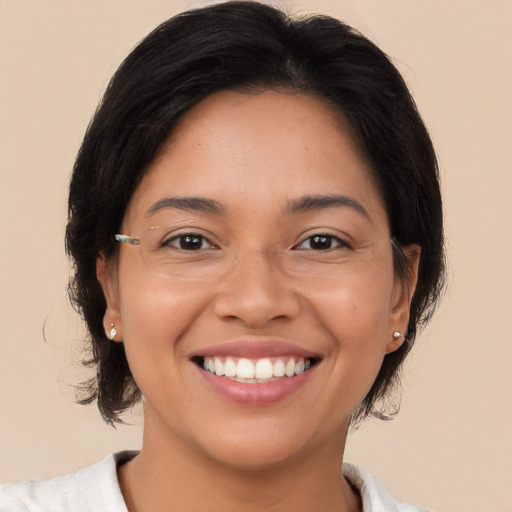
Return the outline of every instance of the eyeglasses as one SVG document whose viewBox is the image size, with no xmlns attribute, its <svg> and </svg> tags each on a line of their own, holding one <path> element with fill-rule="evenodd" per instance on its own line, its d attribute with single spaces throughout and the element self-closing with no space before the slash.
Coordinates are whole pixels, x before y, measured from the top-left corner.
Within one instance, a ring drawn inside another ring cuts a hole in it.
<svg viewBox="0 0 512 512">
<path fill-rule="evenodd" d="M 143 231 L 139 239 L 123 234 L 115 234 L 115 241 L 133 246 L 140 246 L 142 261 L 148 270 L 173 276 L 186 275 L 190 277 L 200 277 L 206 272 L 212 272 L 212 258 L 218 259 L 220 252 L 219 247 L 209 241 L 206 235 L 200 233 L 188 231 L 184 232 L 176 232 L 176 228 L 152 227 Z M 189 267 L 194 264 L 193 270 Z"/>
<path fill-rule="evenodd" d="M 210 243 L 204 235 L 197 233 L 189 232 L 170 235 L 171 230 L 159 227 L 153 227 L 146 230 L 142 233 L 141 238 L 133 238 L 127 235 L 117 234 L 114 236 L 116 241 L 130 245 L 141 245 L 146 252 L 149 251 L 152 253 L 161 252 L 169 252 L 165 250 L 177 249 L 188 252 L 195 252 L 205 248 L 218 249 L 218 247 Z"/>
<path fill-rule="evenodd" d="M 149 271 L 176 277 L 190 279 L 213 279 L 218 278 L 228 271 L 232 258 L 225 258 L 227 252 L 210 240 L 214 237 L 206 233 L 196 232 L 189 230 L 181 232 L 169 227 L 152 227 L 143 231 L 139 239 L 123 234 L 115 234 L 115 241 L 132 246 L 139 246 L 143 264 Z M 346 275 L 346 262 L 371 258 L 373 252 L 354 250 L 345 242 L 333 234 L 320 232 L 307 237 L 301 242 L 293 247 L 294 251 L 276 254 L 276 257 L 281 258 L 281 266 L 291 273 L 301 277 L 314 277 L 326 274 L 333 275 L 338 267 L 342 273 Z M 389 242 L 398 248 L 396 240 L 392 237 Z M 341 263 L 333 267 L 332 263 Z"/>
</svg>

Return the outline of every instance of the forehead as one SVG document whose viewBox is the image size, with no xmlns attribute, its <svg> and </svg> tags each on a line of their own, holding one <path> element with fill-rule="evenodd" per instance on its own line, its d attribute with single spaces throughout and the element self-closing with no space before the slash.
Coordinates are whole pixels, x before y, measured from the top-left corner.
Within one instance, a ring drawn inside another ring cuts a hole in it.
<svg viewBox="0 0 512 512">
<path fill-rule="evenodd" d="M 242 198 L 266 208 L 271 204 L 283 203 L 305 195 L 341 194 L 353 196 L 370 210 L 384 208 L 371 170 L 346 118 L 326 102 L 311 95 L 267 91 L 254 94 L 224 91 L 209 96 L 185 114 L 146 173 L 129 206 L 127 215 L 135 209 L 139 215 L 165 196 L 201 196 L 215 199 L 229 207 Z"/>
</svg>

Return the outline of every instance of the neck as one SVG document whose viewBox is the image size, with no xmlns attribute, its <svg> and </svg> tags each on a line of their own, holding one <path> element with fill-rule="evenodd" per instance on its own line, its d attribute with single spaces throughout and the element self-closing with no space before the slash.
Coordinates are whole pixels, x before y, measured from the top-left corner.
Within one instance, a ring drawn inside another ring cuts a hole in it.
<svg viewBox="0 0 512 512">
<path fill-rule="evenodd" d="M 309 453 L 300 454 L 293 459 L 263 467 L 251 468 L 232 467 L 222 463 L 172 437 L 163 438 L 156 433 L 156 429 L 145 423 L 142 449 L 138 456 L 120 468 L 119 477 L 123 494 L 130 512 L 156 512 L 171 510 L 179 510 L 183 512 L 202 510 L 219 510 L 244 512 L 293 510 L 297 512 L 316 511 L 361 512 L 360 498 L 343 477 L 341 471 L 347 426 L 341 436 L 339 431 L 333 438 Z"/>
</svg>

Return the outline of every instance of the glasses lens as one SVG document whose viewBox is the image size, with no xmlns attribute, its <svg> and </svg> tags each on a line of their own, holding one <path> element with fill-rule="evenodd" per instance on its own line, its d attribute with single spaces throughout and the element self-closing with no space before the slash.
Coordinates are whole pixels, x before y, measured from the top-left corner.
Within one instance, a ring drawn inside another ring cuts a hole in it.
<svg viewBox="0 0 512 512">
<path fill-rule="evenodd" d="M 220 269 L 213 262 L 218 261 L 219 251 L 203 234 L 191 231 L 177 231 L 175 227 L 153 227 L 144 231 L 141 237 L 141 248 L 144 264 L 150 271 L 178 277 L 184 277 L 192 279 L 204 277 Z"/>
</svg>

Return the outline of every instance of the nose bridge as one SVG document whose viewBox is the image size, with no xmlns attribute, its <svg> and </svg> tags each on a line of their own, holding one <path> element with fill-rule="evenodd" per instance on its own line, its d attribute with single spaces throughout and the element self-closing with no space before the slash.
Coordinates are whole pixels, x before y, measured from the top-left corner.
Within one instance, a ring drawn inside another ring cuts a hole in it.
<svg viewBox="0 0 512 512">
<path fill-rule="evenodd" d="M 219 317 L 228 318 L 238 318 L 251 327 L 259 327 L 276 318 L 291 318 L 298 312 L 299 302 L 278 263 L 278 255 L 274 254 L 272 250 L 253 247 L 234 254 L 230 271 L 224 274 L 216 300 L 215 311 Z"/>
</svg>

